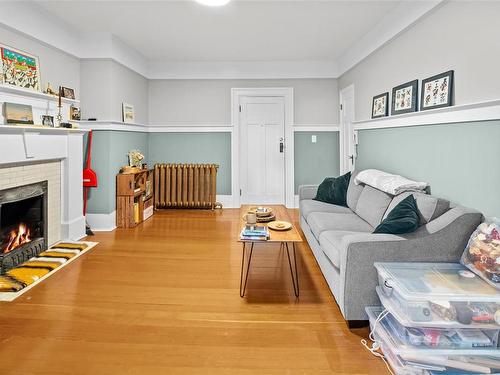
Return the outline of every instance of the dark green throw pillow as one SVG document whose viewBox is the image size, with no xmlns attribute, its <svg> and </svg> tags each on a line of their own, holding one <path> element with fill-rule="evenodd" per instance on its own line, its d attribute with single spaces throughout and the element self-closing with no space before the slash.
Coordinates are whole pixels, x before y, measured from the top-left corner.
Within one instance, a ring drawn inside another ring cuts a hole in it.
<svg viewBox="0 0 500 375">
<path fill-rule="evenodd" d="M 323 202 L 347 207 L 347 191 L 351 175 L 351 172 L 348 173 L 339 177 L 335 178 L 331 177 L 325 178 L 323 182 L 319 185 L 316 196 L 314 199 L 315 200 Z"/>
<path fill-rule="evenodd" d="M 400 234 L 410 233 L 418 229 L 420 220 L 419 213 L 415 199 L 413 195 L 409 195 L 409 196 L 396 205 L 382 222 L 378 225 L 373 233 Z"/>
</svg>

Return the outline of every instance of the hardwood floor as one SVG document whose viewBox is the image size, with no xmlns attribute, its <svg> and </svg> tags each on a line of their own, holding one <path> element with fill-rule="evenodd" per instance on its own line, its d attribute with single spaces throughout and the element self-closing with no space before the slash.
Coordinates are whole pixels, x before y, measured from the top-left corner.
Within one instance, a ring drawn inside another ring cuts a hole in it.
<svg viewBox="0 0 500 375">
<path fill-rule="evenodd" d="M 0 304 L 0 373 L 7 374 L 261 374 L 315 374 L 386 374 L 385 365 L 361 346 L 360 339 L 367 336 L 367 330 L 349 331 L 306 243 L 299 245 L 301 295 L 299 301 L 295 299 L 286 258 L 279 251 L 279 245 L 262 245 L 255 249 L 245 299 L 240 298 L 238 293 L 241 259 L 241 245 L 236 242 L 239 220 L 239 210 L 226 209 L 214 211 L 169 210 L 157 212 L 153 218 L 136 228 L 97 233 L 87 239 L 101 242 L 94 249 L 13 302 Z M 294 220 L 298 219 L 297 211 L 293 211 Z"/>
</svg>

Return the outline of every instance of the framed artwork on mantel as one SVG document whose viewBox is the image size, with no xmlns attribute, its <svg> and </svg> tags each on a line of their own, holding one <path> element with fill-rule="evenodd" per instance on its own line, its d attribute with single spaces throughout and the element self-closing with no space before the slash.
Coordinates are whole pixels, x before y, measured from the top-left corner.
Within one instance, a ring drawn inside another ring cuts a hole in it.
<svg viewBox="0 0 500 375">
<path fill-rule="evenodd" d="M 41 91 L 39 61 L 37 57 L 28 53 L 0 44 L 0 84 L 5 84 L 37 91 Z"/>
<path fill-rule="evenodd" d="M 433 109 L 451 106 L 453 99 L 454 71 L 452 70 L 422 80 L 421 99 L 420 109 L 423 110 Z"/>
<path fill-rule="evenodd" d="M 122 103 L 122 110 L 123 122 L 126 123 L 133 123 L 135 122 L 135 118 L 134 109 L 133 105 L 126 103 Z"/>
<path fill-rule="evenodd" d="M 389 93 L 387 92 L 373 97 L 372 104 L 372 118 L 377 118 L 384 117 L 388 116 L 389 112 Z"/>
<path fill-rule="evenodd" d="M 397 86 L 392 89 L 392 104 L 391 115 L 395 115 L 407 113 L 412 112 L 416 112 L 418 108 L 418 80 L 414 80 Z"/>
</svg>

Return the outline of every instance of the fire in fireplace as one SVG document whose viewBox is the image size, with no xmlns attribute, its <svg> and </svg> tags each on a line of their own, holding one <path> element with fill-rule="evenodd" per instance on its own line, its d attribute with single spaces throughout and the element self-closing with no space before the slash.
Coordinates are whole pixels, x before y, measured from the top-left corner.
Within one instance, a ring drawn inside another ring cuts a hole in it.
<svg viewBox="0 0 500 375">
<path fill-rule="evenodd" d="M 47 228 L 47 181 L 21 186 L 0 191 L 0 274 L 4 273 L 8 270 L 38 254 L 47 248 L 47 242 L 46 238 Z"/>
</svg>

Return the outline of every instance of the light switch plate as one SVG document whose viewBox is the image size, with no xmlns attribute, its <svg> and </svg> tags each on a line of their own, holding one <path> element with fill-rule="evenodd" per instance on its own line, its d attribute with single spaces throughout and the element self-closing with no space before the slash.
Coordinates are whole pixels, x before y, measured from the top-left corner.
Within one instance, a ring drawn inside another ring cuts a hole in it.
<svg viewBox="0 0 500 375">
<path fill-rule="evenodd" d="M 311 141 L 312 143 L 316 143 L 317 142 L 317 138 L 316 135 L 312 135 L 311 137 Z"/>
</svg>

